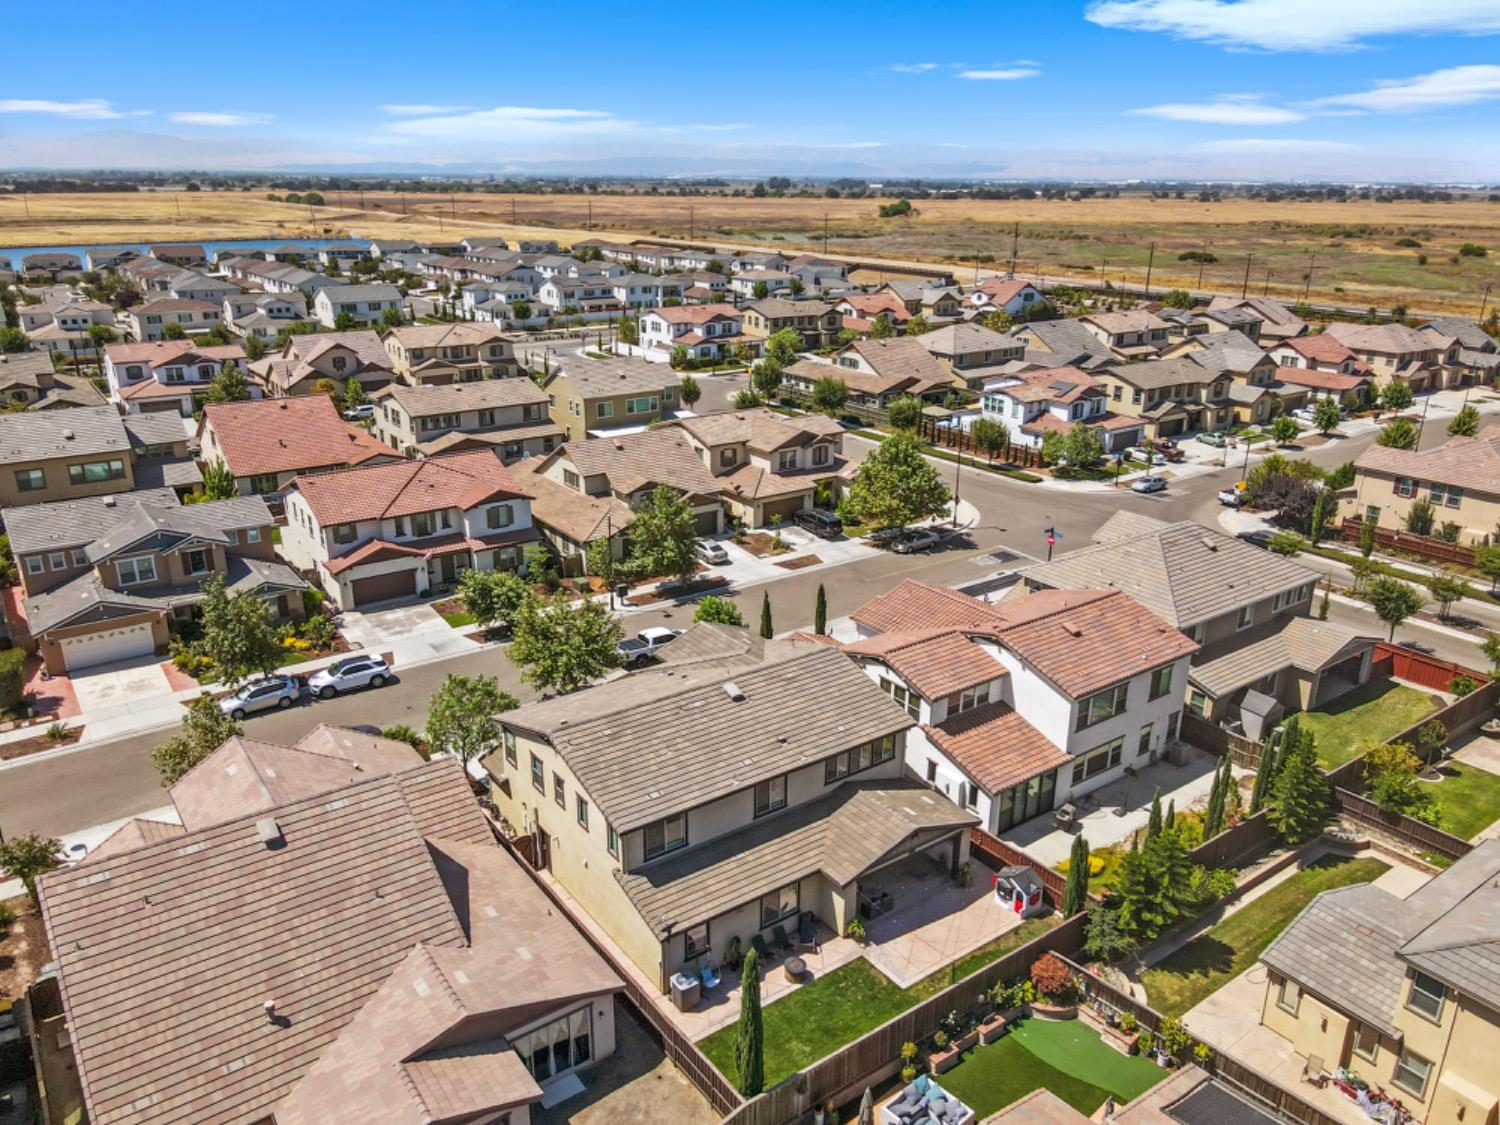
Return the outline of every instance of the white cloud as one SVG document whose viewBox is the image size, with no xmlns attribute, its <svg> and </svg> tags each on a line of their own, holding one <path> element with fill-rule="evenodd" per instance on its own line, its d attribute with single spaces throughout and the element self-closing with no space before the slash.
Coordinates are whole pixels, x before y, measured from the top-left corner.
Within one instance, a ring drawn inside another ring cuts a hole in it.
<svg viewBox="0 0 1500 1125">
<path fill-rule="evenodd" d="M 1200 152 L 1219 154 L 1262 154 L 1266 155 L 1285 154 L 1289 155 L 1304 154 L 1349 152 L 1358 149 L 1357 145 L 1329 140 L 1282 138 L 1240 138 L 1212 141 L 1197 146 Z"/>
<path fill-rule="evenodd" d="M 1304 120 L 1306 115 L 1298 111 L 1263 104 L 1256 95 L 1222 95 L 1207 103 L 1169 103 L 1130 110 L 1135 115 L 1156 117 L 1168 120 L 1229 125 L 1260 125 L 1283 124 Z"/>
<path fill-rule="evenodd" d="M 1485 64 L 1453 67 L 1406 79 L 1378 80 L 1374 89 L 1365 92 L 1327 97 L 1309 103 L 1315 107 L 1338 107 L 1375 112 L 1416 112 L 1430 109 L 1470 104 L 1500 99 L 1500 65 Z"/>
<path fill-rule="evenodd" d="M 378 107 L 384 112 L 393 116 L 429 116 L 469 111 L 472 107 L 459 105 L 395 104 L 389 104 Z"/>
<path fill-rule="evenodd" d="M 407 139 L 508 143 L 542 142 L 565 143 L 570 141 L 661 136 L 691 132 L 717 132 L 747 128 L 745 124 L 668 124 L 618 117 L 608 111 L 576 108 L 501 106 L 459 113 L 407 118 L 387 124 L 387 133 Z"/>
<path fill-rule="evenodd" d="M 109 101 L 102 99 L 85 99 L 74 102 L 34 99 L 0 99 L 0 113 L 37 114 L 56 116 L 75 119 L 87 119 L 96 120 L 146 116 L 150 111 L 117 111 Z"/>
<path fill-rule="evenodd" d="M 218 111 L 178 111 L 168 115 L 171 120 L 177 123 L 210 127 L 233 127 L 268 123 L 274 119 L 273 115 L 253 112 Z"/>
<path fill-rule="evenodd" d="M 940 64 L 927 62 L 910 64 L 893 64 L 888 69 L 896 73 L 913 74 L 920 74 L 939 69 Z"/>
<path fill-rule="evenodd" d="M 1094 0 L 1085 11 L 1086 18 L 1103 27 L 1166 33 L 1177 37 L 1272 51 L 1322 51 L 1355 49 L 1372 37 L 1442 34 L 1481 35 L 1500 32 L 1500 5 L 1491 0 L 1324 0 L 1312 5 L 1303 0 Z"/>
<path fill-rule="evenodd" d="M 995 81 L 1017 80 L 1035 77 L 1040 74 L 1040 70 L 1033 66 L 1016 66 L 997 69 L 974 69 L 961 71 L 958 75 L 960 79 Z"/>
</svg>

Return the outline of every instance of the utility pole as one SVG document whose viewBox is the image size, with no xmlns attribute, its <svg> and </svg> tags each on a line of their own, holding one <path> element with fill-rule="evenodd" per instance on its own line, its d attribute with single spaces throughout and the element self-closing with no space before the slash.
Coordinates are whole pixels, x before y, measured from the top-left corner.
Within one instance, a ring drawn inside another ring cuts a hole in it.
<svg viewBox="0 0 1500 1125">
<path fill-rule="evenodd" d="M 1263 297 L 1268 296 L 1269 286 L 1272 275 L 1272 269 L 1268 267 L 1263 288 Z"/>
<path fill-rule="evenodd" d="M 1151 242 L 1149 250 L 1148 261 L 1144 290 L 1144 295 L 1149 301 L 1150 286 L 1152 271 L 1154 263 L 1155 242 Z"/>
<path fill-rule="evenodd" d="M 1242 299 L 1248 296 L 1248 282 L 1253 254 L 1252 252 L 1247 257 L 1242 288 Z"/>
<path fill-rule="evenodd" d="M 823 219 L 823 253 L 826 255 L 828 251 L 829 225 L 829 215 L 825 212 Z"/>
<path fill-rule="evenodd" d="M 1199 268 L 1197 282 L 1197 288 L 1201 291 L 1202 285 L 1203 277 L 1210 240 L 1205 239 L 1201 257 L 1199 261 Z"/>
<path fill-rule="evenodd" d="M 1017 220 L 1013 225 L 1013 229 L 1012 248 L 1010 258 L 1010 265 L 1007 275 L 1007 279 L 1014 278 L 1017 265 L 1019 223 Z"/>
<path fill-rule="evenodd" d="M 1424 399 L 1422 415 L 1418 423 L 1415 449 L 1419 452 L 1428 409 L 1431 400 L 1429 395 L 1428 399 Z"/>
<path fill-rule="evenodd" d="M 1302 301 L 1306 303 L 1309 295 L 1312 276 L 1316 260 L 1317 250 L 1315 247 L 1311 252 L 1309 264 L 1305 277 L 1305 281 Z"/>
<path fill-rule="evenodd" d="M 512 220 L 513 225 L 516 221 L 516 203 L 515 196 L 513 194 L 512 196 L 511 202 Z"/>
<path fill-rule="evenodd" d="M 592 216 L 592 201 L 588 200 L 586 204 L 587 210 L 587 215 L 586 228 L 591 230 L 593 225 Z"/>
<path fill-rule="evenodd" d="M 1482 324 L 1489 298 L 1492 288 L 1492 284 L 1486 284 L 1483 294 L 1480 311 L 1477 322 Z"/>
<path fill-rule="evenodd" d="M 695 205 L 689 205 L 690 227 L 690 241 L 696 241 L 695 226 Z"/>
</svg>

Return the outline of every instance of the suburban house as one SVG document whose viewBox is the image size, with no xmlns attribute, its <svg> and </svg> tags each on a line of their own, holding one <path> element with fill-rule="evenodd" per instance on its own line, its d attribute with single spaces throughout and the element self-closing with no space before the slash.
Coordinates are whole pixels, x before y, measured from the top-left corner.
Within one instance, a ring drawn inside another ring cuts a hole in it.
<svg viewBox="0 0 1500 1125">
<path fill-rule="evenodd" d="M 399 380 L 412 385 L 441 385 L 518 375 L 511 345 L 492 324 L 458 323 L 451 324 L 402 326 L 391 329 L 384 338 L 384 347 L 389 357 L 389 365 Z"/>
<path fill-rule="evenodd" d="M 16 310 L 20 325 L 33 347 L 73 359 L 96 356 L 98 346 L 88 330 L 95 325 L 112 327 L 114 323 L 113 309 L 106 304 L 69 293 L 60 297 L 47 299 L 35 306 L 19 306 Z"/>
<path fill-rule="evenodd" d="M 395 378 L 391 360 L 375 330 L 365 330 L 288 336 L 280 352 L 250 363 L 249 371 L 263 381 L 269 393 L 275 396 L 301 396 L 329 390 L 341 390 L 350 378 L 356 379 L 367 395 L 389 384 Z"/>
<path fill-rule="evenodd" d="M 889 293 L 901 300 L 911 315 L 921 314 L 929 320 L 958 318 L 962 311 L 962 297 L 957 288 L 936 277 L 927 279 L 901 280 L 887 282 L 880 286 L 878 291 Z"/>
<path fill-rule="evenodd" d="M 794 281 L 801 282 L 790 273 L 774 270 L 752 269 L 734 272 L 728 286 L 740 299 L 749 300 L 756 299 L 758 295 L 762 298 L 770 298 L 782 293 L 788 293 L 792 290 Z"/>
<path fill-rule="evenodd" d="M 1458 339 L 1437 336 L 1396 323 L 1373 325 L 1335 322 L 1328 325 L 1324 332 L 1351 350 L 1367 367 L 1376 387 L 1380 388 L 1393 379 L 1403 382 L 1415 392 L 1438 389 L 1459 383 L 1462 372 L 1456 366 L 1460 345 Z"/>
<path fill-rule="evenodd" d="M 1336 337 L 1325 333 L 1294 337 L 1278 342 L 1267 349 L 1267 354 L 1280 367 L 1300 368 L 1346 374 L 1368 374 L 1368 369 L 1353 351 Z"/>
<path fill-rule="evenodd" d="M 1288 711 L 1315 707 L 1368 679 L 1375 639 L 1308 617 L 1320 572 L 1193 522 L 1166 523 L 1130 512 L 1118 512 L 1098 529 L 1091 544 L 1020 572 L 1024 589 L 1122 590 L 1199 645 L 1188 674 L 1188 713 L 1216 724 L 1249 729 L 1244 712 L 1247 691 L 1275 700 Z"/>
<path fill-rule="evenodd" d="M 350 267 L 355 263 L 373 257 L 368 243 L 356 242 L 333 242 L 321 246 L 317 252 L 318 260 L 325 266 L 336 263 L 342 268 Z"/>
<path fill-rule="evenodd" d="M 7 513 L 6 524 L 22 587 L 22 620 L 10 622 L 12 635 L 39 652 L 47 670 L 54 675 L 165 651 L 173 624 L 190 620 L 201 597 L 201 583 L 212 574 L 223 575 L 228 592 L 252 591 L 266 602 L 275 620 L 302 616 L 304 582 L 275 556 L 271 535 L 275 523 L 264 501 L 253 496 L 183 506 L 169 488 L 31 506 Z"/>
<path fill-rule="evenodd" d="M 1447 316 L 1429 320 L 1420 325 L 1418 331 L 1435 339 L 1448 338 L 1458 341 L 1457 354 L 1450 354 L 1449 362 L 1460 370 L 1463 382 L 1492 383 L 1500 376 L 1500 342 L 1472 320 L 1456 316 Z"/>
<path fill-rule="evenodd" d="M 1023 316 L 1032 305 L 1043 299 L 1042 295 L 1031 283 L 997 275 L 986 278 L 968 292 L 962 301 L 965 306 L 982 312 L 1001 311 L 1013 317 Z"/>
<path fill-rule="evenodd" d="M 191 270 L 174 270 L 151 287 L 177 299 L 192 299 L 218 303 L 228 296 L 239 294 L 243 291 L 239 285 L 221 278 L 209 277 Z"/>
<path fill-rule="evenodd" d="M 760 527 L 815 506 L 832 507 L 849 465 L 841 456 L 843 429 L 836 421 L 819 414 L 784 416 L 764 406 L 681 418 L 669 426 L 680 428 L 710 471 L 719 479 L 723 498 L 731 516 L 752 527 Z M 821 505 L 818 499 L 820 490 L 825 494 Z"/>
<path fill-rule="evenodd" d="M 1260 337 L 1263 342 L 1282 341 L 1306 334 L 1309 330 L 1309 324 L 1282 302 L 1268 297 L 1247 297 L 1217 296 L 1212 298 L 1208 307 L 1209 311 L 1244 309 L 1261 319 Z"/>
<path fill-rule="evenodd" d="M 405 743 L 321 724 L 290 747 L 235 736 L 169 790 L 178 823 L 138 818 L 129 821 L 75 866 L 47 876 L 40 891 L 46 926 L 56 942 L 56 978 L 45 982 L 56 1012 L 42 1031 L 72 1098 L 96 1125 L 128 1125 L 142 1120 L 313 1125 L 336 1121 L 524 1125 L 544 1100 L 550 1105 L 582 1090 L 580 1078 L 616 1050 L 615 1000 L 621 980 L 496 840 L 455 760 L 424 761 Z M 161 1005 L 148 1039 L 138 1035 L 141 997 L 119 981 L 163 981 L 164 975 L 193 1002 Z M 154 924 L 121 926 L 118 913 L 144 905 Z"/>
<path fill-rule="evenodd" d="M 221 305 L 194 299 L 179 299 L 167 297 L 154 299 L 126 310 L 126 317 L 130 334 L 134 340 L 142 342 L 160 341 L 166 338 L 165 329 L 166 324 L 178 324 L 186 335 L 205 333 L 223 322 Z"/>
<path fill-rule="evenodd" d="M 790 300 L 778 297 L 771 297 L 748 304 L 741 310 L 744 335 L 761 342 L 777 332 L 786 329 L 793 329 L 802 337 L 804 348 L 816 349 L 833 345 L 842 327 L 842 316 L 836 306 L 817 300 Z"/>
<path fill-rule="evenodd" d="M 1252 343 L 1258 343 L 1263 319 L 1246 308 L 1194 309 L 1160 308 L 1155 314 L 1168 324 L 1168 339 L 1174 341 L 1215 336 L 1227 332 L 1237 332 Z"/>
<path fill-rule="evenodd" d="M 1280 1118 L 1237 1088 L 1194 1065 L 1167 1072 L 1169 1076 L 1123 1105 L 1112 1100 L 1108 1125 L 1278 1125 Z M 1041 1086 L 983 1120 L 982 1125 L 1091 1125 L 1094 1119 L 1076 1109 L 1051 1090 Z"/>
<path fill-rule="evenodd" d="M 721 964 L 731 951 L 796 928 L 803 916 L 841 935 L 879 884 L 879 870 L 908 858 L 928 856 L 953 873 L 966 861 L 973 816 L 902 777 L 905 741 L 915 721 L 840 653 L 827 647 L 763 641 L 727 626 L 696 625 L 674 643 L 700 658 L 674 661 L 669 649 L 663 666 L 514 709 L 501 716 L 502 746 L 484 760 L 496 806 L 514 830 L 528 834 L 554 877 L 662 993 L 678 970 L 696 972 L 699 958 Z"/>
<path fill-rule="evenodd" d="M 842 327 L 850 331 L 866 333 L 874 328 L 882 315 L 896 331 L 903 330 L 912 317 L 904 303 L 893 294 L 881 290 L 873 293 L 853 292 L 842 295 L 834 306 L 842 318 Z"/>
<path fill-rule="evenodd" d="M 933 355 L 947 363 L 958 379 L 969 380 L 971 371 L 989 368 L 1024 359 L 1026 348 L 1024 343 L 973 322 L 961 322 L 934 329 L 918 337 L 921 344 Z"/>
<path fill-rule="evenodd" d="M 198 429 L 198 443 L 204 463 L 223 462 L 233 474 L 240 494 L 268 496 L 279 492 L 296 476 L 397 460 L 401 456 L 358 427 L 344 421 L 327 395 L 297 397 L 205 405 Z"/>
<path fill-rule="evenodd" d="M 255 336 L 265 340 L 272 340 L 283 331 L 305 320 L 307 313 L 306 299 L 300 292 L 292 293 L 256 293 L 225 297 L 222 306 L 223 321 L 230 331 L 241 337 Z"/>
<path fill-rule="evenodd" d="M 1358 408 L 1367 401 L 1372 382 L 1367 374 L 1347 374 L 1323 369 L 1296 367 L 1277 367 L 1275 381 L 1285 388 L 1291 388 L 1302 393 L 1309 403 L 1325 398 L 1335 400 L 1345 410 Z M 1315 339 L 1318 337 L 1306 337 L 1301 339 Z"/>
<path fill-rule="evenodd" d="M 21 274 L 30 278 L 44 278 L 48 280 L 55 280 L 67 274 L 80 274 L 82 270 L 82 263 L 78 255 L 65 252 L 41 252 L 21 256 Z"/>
<path fill-rule="evenodd" d="M 627 543 L 624 534 L 636 515 L 629 505 L 608 491 L 596 496 L 587 495 L 543 473 L 548 458 L 530 457 L 511 466 L 523 488 L 532 494 L 532 520 L 542 538 L 558 557 L 562 575 L 573 577 L 591 572 L 587 551 L 595 543 L 608 540 L 611 559 L 617 561 L 626 557 Z"/>
<path fill-rule="evenodd" d="M 392 599 L 424 594 L 431 588 L 454 584 L 464 570 L 522 570 L 524 546 L 539 539 L 530 512 L 531 497 L 493 453 L 482 451 L 421 460 L 382 464 L 298 477 L 288 486 L 281 552 L 296 566 L 315 577 L 340 611 Z"/>
<path fill-rule="evenodd" d="M 1377 527 L 1392 531 L 1406 531 L 1412 505 L 1419 500 L 1429 501 L 1434 509 L 1434 531 L 1449 521 L 1459 526 L 1458 542 L 1469 544 L 1489 542 L 1500 523 L 1500 427 L 1491 425 L 1474 438 L 1453 437 L 1440 446 L 1420 452 L 1373 445 L 1356 458 L 1354 485 L 1340 494 L 1340 518 L 1374 522 Z"/>
<path fill-rule="evenodd" d="M 84 259 L 87 270 L 102 271 L 116 269 L 125 262 L 142 255 L 137 247 L 100 248 L 95 247 L 85 252 Z M 8 261 L 3 263 L 8 267 Z"/>
<path fill-rule="evenodd" d="M 845 382 L 851 403 L 883 410 L 896 398 L 911 396 L 939 403 L 954 389 L 951 375 L 945 363 L 926 349 L 918 336 L 854 340 L 833 355 L 831 362 L 800 360 L 784 370 L 784 384 L 795 393 L 809 397 L 818 379 L 832 376 Z"/>
<path fill-rule="evenodd" d="M 986 382 L 980 398 L 981 416 L 1007 425 L 1010 443 L 1028 448 L 1040 448 L 1047 433 L 1065 434 L 1079 421 L 1097 430 L 1106 454 L 1138 444 L 1145 424 L 1140 418 L 1110 412 L 1107 388 L 1102 381 L 1075 367 L 1033 369 Z"/>
<path fill-rule="evenodd" d="M 676 347 L 683 347 L 693 359 L 713 359 L 728 358 L 739 344 L 743 343 L 741 311 L 731 305 L 722 303 L 662 307 L 644 312 L 639 318 L 639 343 L 642 348 L 669 356 Z"/>
<path fill-rule="evenodd" d="M 700 450 L 678 426 L 661 426 L 639 432 L 571 441 L 527 467 L 577 494 L 600 498 L 612 497 L 633 510 L 639 506 L 659 484 L 668 486 L 685 498 L 693 510 L 697 535 L 714 535 L 723 530 L 723 483 L 703 461 Z"/>
<path fill-rule="evenodd" d="M 203 246 L 198 244 L 159 244 L 147 246 L 147 255 L 159 261 L 186 269 L 191 269 L 208 266 L 208 259 Z"/>
<path fill-rule="evenodd" d="M 316 318 L 324 327 L 331 329 L 339 327 L 336 319 L 347 314 L 358 323 L 379 322 L 387 309 L 401 313 L 403 299 L 401 291 L 395 285 L 384 283 L 335 285 L 319 288 L 313 300 L 313 311 Z"/>
<path fill-rule="evenodd" d="M 1404 898 L 1369 883 L 1322 891 L 1267 947 L 1259 958 L 1268 971 L 1260 1022 L 1330 1073 L 1346 1066 L 1356 1070 L 1372 1085 L 1396 1090 L 1413 1122 L 1488 1122 L 1497 1118 L 1494 1054 L 1500 1046 L 1500 988 L 1496 985 L 1494 923 L 1500 899 L 1500 841 L 1488 839 Z"/>
<path fill-rule="evenodd" d="M 563 440 L 563 430 L 547 416 L 547 394 L 529 378 L 509 378 L 436 385 L 409 386 L 397 382 L 375 394 L 374 437 L 407 456 L 430 456 L 446 453 L 490 448 L 506 464 L 534 455 L 550 452 Z"/>
<path fill-rule="evenodd" d="M 1030 322 L 1012 328 L 1006 335 L 1022 342 L 1026 349 L 1026 357 L 1048 366 L 1071 365 L 1092 371 L 1098 366 L 1116 362 L 1117 358 L 1112 350 L 1095 334 L 1075 319 Z"/>
<path fill-rule="evenodd" d="M 25 351 L 16 353 L 0 353 L 0 400 L 10 404 L 23 404 L 31 410 L 50 410 L 69 407 L 103 405 L 107 400 L 86 377 L 56 372 L 50 354 L 46 352 Z"/>
<path fill-rule="evenodd" d="M 1198 645 L 1120 590 L 1041 591 L 991 604 L 951 589 L 910 580 L 866 603 L 851 616 L 860 637 L 840 647 L 921 725 L 906 738 L 906 769 L 979 818 L 986 830 L 998 834 L 1155 761 L 1177 737 L 1190 657 Z"/>
<path fill-rule="evenodd" d="M 569 442 L 603 433 L 634 431 L 675 416 L 679 376 L 665 365 L 627 357 L 594 358 L 569 354 L 543 362 L 552 365 L 543 382 L 552 421 L 563 428 Z"/>
<path fill-rule="evenodd" d="M 197 406 L 196 397 L 205 393 L 213 379 L 226 363 L 233 364 L 244 374 L 250 374 L 245 354 L 241 345 L 197 346 L 190 340 L 159 340 L 154 342 L 105 345 L 103 371 L 111 399 L 127 414 L 170 412 L 183 417 L 192 416 Z M 251 398 L 259 398 L 264 391 L 255 379 L 249 378 L 246 385 Z"/>
<path fill-rule="evenodd" d="M 610 278 L 608 283 L 617 302 L 625 308 L 650 308 L 669 300 L 680 300 L 683 294 L 684 284 L 676 277 L 658 277 L 654 275 L 628 272 Z"/>
<path fill-rule="evenodd" d="M 1118 359 L 1149 358 L 1159 353 L 1167 345 L 1169 325 L 1151 312 L 1142 310 L 1094 313 L 1078 318 L 1078 324 L 1106 346 Z"/>
<path fill-rule="evenodd" d="M 146 416 L 122 415 L 112 406 L 106 404 L 68 409 L 0 414 L 0 507 L 6 508 L 122 492 L 163 483 L 163 464 L 188 470 L 171 478 L 184 486 L 201 477 L 186 455 L 187 435 L 175 417 L 163 428 L 160 421 Z"/>
<path fill-rule="evenodd" d="M 1094 368 L 1092 373 L 1107 389 L 1112 412 L 1141 420 L 1146 436 L 1153 439 L 1175 436 L 1194 431 L 1224 429 L 1238 421 L 1270 421 L 1275 367 L 1267 365 L 1243 379 L 1211 359 L 1208 352 L 1199 353 L 1141 363 L 1115 364 Z"/>
<path fill-rule="evenodd" d="M 616 297 L 611 280 L 601 275 L 575 277 L 559 273 L 542 282 L 536 293 L 536 300 L 554 315 L 569 313 L 606 313 L 619 311 L 623 306 Z"/>
<path fill-rule="evenodd" d="M 236 258 L 223 263 L 222 269 L 228 277 L 257 286 L 266 293 L 300 294 L 311 300 L 322 289 L 345 285 L 344 279 L 330 277 L 295 265 L 283 264 L 276 261 Z"/>
</svg>

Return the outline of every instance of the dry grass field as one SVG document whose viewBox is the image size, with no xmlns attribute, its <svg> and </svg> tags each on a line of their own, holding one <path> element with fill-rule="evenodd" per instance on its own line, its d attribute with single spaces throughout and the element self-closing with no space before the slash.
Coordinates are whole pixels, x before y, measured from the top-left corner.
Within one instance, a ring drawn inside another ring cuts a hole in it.
<svg viewBox="0 0 1500 1125">
<path fill-rule="evenodd" d="M 459 194 L 454 197 L 330 192 L 319 208 L 268 202 L 261 193 L 198 192 L 0 197 L 0 245 L 246 237 L 396 237 L 435 233 L 549 234 L 565 242 L 582 237 L 655 237 L 820 250 L 826 222 L 828 251 L 896 262 L 944 262 L 972 268 L 977 254 L 987 269 L 1007 264 L 1017 223 L 1016 257 L 1019 271 L 1085 280 L 1142 283 L 1154 241 L 1153 290 L 1174 285 L 1237 293 L 1244 286 L 1249 255 L 1249 291 L 1341 303 L 1476 312 L 1485 286 L 1500 283 L 1500 204 L 1475 201 L 1444 203 L 1358 201 L 1345 203 L 1153 200 L 1141 195 L 1070 201 L 925 200 L 908 219 L 879 219 L 875 199 Z M 1207 249 L 1217 260 L 1202 266 L 1178 255 Z M 1464 242 L 1484 246 L 1488 257 L 1457 257 Z M 1415 239 L 1421 246 L 1396 246 L 1401 239 Z"/>
</svg>

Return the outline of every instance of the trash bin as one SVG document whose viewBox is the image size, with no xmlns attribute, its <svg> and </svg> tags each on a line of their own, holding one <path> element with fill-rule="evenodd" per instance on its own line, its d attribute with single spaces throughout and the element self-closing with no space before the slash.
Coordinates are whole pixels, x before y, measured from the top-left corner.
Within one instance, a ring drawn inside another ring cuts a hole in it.
<svg viewBox="0 0 1500 1125">
<path fill-rule="evenodd" d="M 680 972 L 673 975 L 670 980 L 670 993 L 673 1004 L 681 1011 L 687 1011 L 696 1007 L 700 995 L 701 983 L 698 977 Z"/>
</svg>

